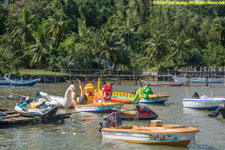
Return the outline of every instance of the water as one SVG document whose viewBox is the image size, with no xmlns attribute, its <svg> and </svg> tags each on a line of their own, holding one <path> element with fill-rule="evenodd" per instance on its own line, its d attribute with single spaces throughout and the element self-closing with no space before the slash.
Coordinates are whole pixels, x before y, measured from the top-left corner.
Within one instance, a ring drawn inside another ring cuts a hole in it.
<svg viewBox="0 0 225 150">
<path fill-rule="evenodd" d="M 58 150 L 65 149 L 69 150 L 76 149 L 94 149 L 98 150 L 103 149 L 111 150 L 118 149 L 123 150 L 132 149 L 147 150 L 151 149 L 158 150 L 170 150 L 191 149 L 202 150 L 209 149 L 220 150 L 225 149 L 225 120 L 220 116 L 216 118 L 210 118 L 207 116 L 209 112 L 182 108 L 182 98 L 187 97 L 186 95 L 191 96 L 196 90 L 201 95 L 205 94 L 209 96 L 211 95 L 210 88 L 199 88 L 205 84 L 200 85 L 196 84 L 193 86 L 199 86 L 198 88 L 189 88 L 186 91 L 186 87 L 152 87 L 153 93 L 167 94 L 170 96 L 165 105 L 146 105 L 158 114 L 160 119 L 166 124 L 184 124 L 182 125 L 197 127 L 201 131 L 195 135 L 195 141 L 190 144 L 188 148 L 151 145 L 127 143 L 126 142 L 107 139 L 103 139 L 99 131 L 98 133 L 99 122 L 103 121 L 102 117 L 104 114 L 81 113 L 73 114 L 71 119 L 67 119 L 64 124 L 45 124 L 31 125 L 19 127 L 3 129 L 0 129 L 0 149 L 13 149 L 22 150 L 26 149 L 39 150 L 51 150 L 53 149 Z M 35 85 L 34 87 L 0 87 L 0 108 L 4 108 L 13 109 L 17 101 L 13 100 L 7 100 L 5 97 L 11 94 L 29 95 L 34 97 L 36 91 L 43 91 L 52 95 L 63 96 L 70 83 L 58 83 L 56 84 Z M 113 88 L 117 91 L 131 92 L 139 87 L 133 84 L 133 82 L 123 81 L 121 85 L 114 85 Z M 225 96 L 225 89 L 223 84 L 209 84 L 212 88 L 212 93 L 214 97 Z M 71 112 L 75 109 L 60 109 L 61 112 Z M 123 124 L 136 124 L 136 122 L 130 121 L 123 121 Z M 122 106 L 125 108 L 134 108 L 135 106 L 131 104 Z M 149 121 L 139 121 L 139 125 L 146 125 Z M 81 93 L 76 83 L 77 94 Z"/>
</svg>

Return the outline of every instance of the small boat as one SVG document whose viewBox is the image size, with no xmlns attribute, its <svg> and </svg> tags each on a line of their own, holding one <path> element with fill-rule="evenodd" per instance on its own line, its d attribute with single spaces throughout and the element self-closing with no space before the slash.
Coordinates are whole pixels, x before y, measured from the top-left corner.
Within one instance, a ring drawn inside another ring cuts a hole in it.
<svg viewBox="0 0 225 150">
<path fill-rule="evenodd" d="M 95 92 L 94 86 L 92 83 L 88 83 L 85 87 L 85 91 L 84 88 L 83 88 L 81 83 L 79 80 L 79 86 L 81 90 L 81 95 L 76 100 L 76 104 L 74 105 L 75 109 L 75 111 L 80 112 L 96 112 L 100 113 L 111 112 L 115 110 L 113 109 L 120 109 L 123 105 L 124 103 L 117 102 L 113 102 L 111 101 L 112 89 L 112 85 L 104 85 L 104 90 L 101 90 L 100 78 L 99 80 L 98 78 L 98 88 L 95 90 L 97 91 L 94 96 L 94 90 Z"/>
<path fill-rule="evenodd" d="M 205 78 L 190 78 L 190 82 L 193 83 L 205 83 L 207 79 Z M 208 79 L 208 83 L 223 83 L 224 81 L 224 79 L 209 78 Z M 176 81 L 177 82 L 187 81 L 188 79 L 189 78 L 182 77 L 172 76 L 172 79 Z"/>
<path fill-rule="evenodd" d="M 152 104 L 164 104 L 167 99 L 169 96 L 168 95 L 156 94 L 152 94 L 154 95 L 149 95 L 149 99 L 146 99 L 142 97 L 144 96 L 140 96 L 140 98 L 139 103 Z"/>
<path fill-rule="evenodd" d="M 116 112 L 119 117 L 123 120 L 135 120 L 133 119 L 142 120 L 147 120 L 154 119 L 158 118 L 158 115 L 153 111 L 147 107 L 143 106 L 144 107 L 141 107 L 138 105 L 137 104 L 136 109 L 132 110 L 124 110 L 120 109 L 120 110 Z M 110 113 L 109 115 L 103 116 L 105 120 L 110 114 L 111 116 L 111 114 Z"/>
<path fill-rule="evenodd" d="M 0 121 L 2 121 L 6 119 L 7 114 L 3 112 L 0 111 Z"/>
<path fill-rule="evenodd" d="M 147 84 L 149 86 L 167 86 L 171 87 L 176 86 L 181 86 L 187 81 L 180 81 L 172 82 L 158 81 L 157 82 L 151 81 L 139 80 L 142 82 L 146 85 Z"/>
<path fill-rule="evenodd" d="M 65 93 L 65 96 L 64 97 L 49 95 L 47 93 L 41 92 L 40 93 L 41 96 L 49 102 L 53 104 L 58 105 L 60 107 L 73 107 L 75 102 L 74 100 L 75 96 L 75 87 L 73 84 L 69 86 Z"/>
<path fill-rule="evenodd" d="M 93 103 L 81 105 L 74 105 L 76 113 L 77 112 L 88 112 L 103 113 L 111 112 L 115 110 L 120 109 L 123 105 L 123 103 L 116 102 L 102 101 L 103 102 Z"/>
<path fill-rule="evenodd" d="M 21 100 L 21 102 L 16 104 L 15 109 L 18 112 L 22 114 L 32 115 L 37 116 L 50 116 L 56 114 L 57 110 L 58 110 L 58 106 L 47 102 L 45 101 L 35 101 L 31 99 L 28 97 L 25 99 Z"/>
<path fill-rule="evenodd" d="M 205 95 L 200 96 L 202 97 L 197 96 L 192 98 L 183 98 L 183 105 L 185 108 L 200 109 L 214 110 L 218 108 L 219 105 L 224 103 L 225 102 L 225 98 L 215 98 L 209 97 Z"/>
<path fill-rule="evenodd" d="M 163 125 L 162 121 L 160 120 L 155 120 L 151 121 L 150 126 L 136 126 L 130 125 L 122 126 L 122 121 L 119 117 L 118 115 L 113 114 L 107 118 L 105 123 L 100 123 L 100 127 L 99 130 L 102 134 L 103 138 L 107 138 L 112 139 L 124 141 L 132 143 L 149 144 L 165 145 L 176 146 L 187 147 L 188 145 L 194 137 L 197 132 L 199 132 L 200 131 L 196 128 L 192 127 L 188 127 L 181 125 Z"/>
<path fill-rule="evenodd" d="M 10 79 L 10 75 L 5 76 L 3 79 L 0 80 L 0 86 L 32 86 L 41 81 L 41 78 L 31 79 L 31 80 L 15 79 Z"/>
</svg>

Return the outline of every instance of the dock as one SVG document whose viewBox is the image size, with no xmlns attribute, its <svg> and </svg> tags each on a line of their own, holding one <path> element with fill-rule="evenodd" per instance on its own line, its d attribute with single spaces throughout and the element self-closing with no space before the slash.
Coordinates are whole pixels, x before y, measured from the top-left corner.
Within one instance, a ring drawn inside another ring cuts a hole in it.
<svg viewBox="0 0 225 150">
<path fill-rule="evenodd" d="M 55 123 L 59 123 L 57 122 L 63 123 L 65 119 L 70 118 L 71 113 L 62 114 L 58 114 L 50 116 L 37 116 L 22 114 L 17 112 L 13 110 L 4 109 L 0 109 L 0 111 L 6 113 L 7 115 L 5 120 L 0 121 L 0 128 L 6 128 L 18 126 L 24 126 L 30 124 L 38 124 Z"/>
<path fill-rule="evenodd" d="M 126 80 L 133 80 L 135 85 L 140 79 L 142 80 L 157 81 L 170 81 L 172 80 L 172 76 L 181 76 L 189 78 L 193 77 L 216 78 L 225 78 L 225 67 L 194 67 L 178 68 L 176 67 L 172 69 L 157 69 L 153 71 L 147 70 L 137 70 L 133 69 L 129 70 L 120 70 L 116 69 L 116 70 L 94 69 L 66 69 L 50 70 L 46 70 L 46 74 L 38 75 L 39 74 L 33 75 L 28 75 L 30 74 L 20 76 L 16 75 L 11 75 L 11 78 L 22 78 L 25 80 L 37 78 L 41 78 L 41 83 L 50 83 L 69 82 L 73 83 L 78 80 L 82 80 L 80 81 L 85 82 L 91 81 L 95 79 L 96 80 L 99 78 L 106 81 L 109 80 L 116 80 L 118 84 L 121 84 L 121 81 Z M 47 74 L 47 71 L 51 71 L 52 74 L 50 75 Z"/>
</svg>

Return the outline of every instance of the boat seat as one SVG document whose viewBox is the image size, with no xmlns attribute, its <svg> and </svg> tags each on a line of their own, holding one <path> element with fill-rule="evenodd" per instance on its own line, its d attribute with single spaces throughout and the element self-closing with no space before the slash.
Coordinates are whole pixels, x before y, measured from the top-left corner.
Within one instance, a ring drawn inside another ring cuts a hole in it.
<svg viewBox="0 0 225 150">
<path fill-rule="evenodd" d="M 26 106 L 28 107 L 32 109 L 33 109 L 37 108 L 45 103 L 45 101 L 40 101 L 36 102 L 32 102 Z"/>
<path fill-rule="evenodd" d="M 132 110 L 134 111 L 124 111 L 123 113 L 126 115 L 135 115 L 139 112 L 136 110 Z"/>
<path fill-rule="evenodd" d="M 132 129 L 134 127 L 132 126 L 126 125 L 128 126 L 121 126 L 115 128 L 117 129 Z"/>
<path fill-rule="evenodd" d="M 22 110 L 26 112 L 27 110 L 28 112 L 28 108 L 26 107 L 21 107 Z"/>
</svg>

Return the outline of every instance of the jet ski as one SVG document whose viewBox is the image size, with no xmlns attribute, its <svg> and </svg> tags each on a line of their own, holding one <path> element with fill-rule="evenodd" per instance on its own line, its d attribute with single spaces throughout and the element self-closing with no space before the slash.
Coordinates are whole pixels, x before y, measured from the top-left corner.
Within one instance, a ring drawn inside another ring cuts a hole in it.
<svg viewBox="0 0 225 150">
<path fill-rule="evenodd" d="M 121 119 L 126 120 L 132 120 L 136 119 L 141 120 L 146 120 L 155 119 L 159 116 L 156 113 L 147 107 L 143 106 L 144 107 L 140 107 L 139 105 L 136 105 L 136 109 L 132 110 L 123 110 L 121 109 L 116 112 L 116 113 Z M 111 115 L 111 114 L 104 116 L 104 119 L 108 118 L 107 117 Z"/>
<path fill-rule="evenodd" d="M 58 105 L 57 105 L 50 103 L 49 103 L 45 101 L 41 101 L 33 100 L 28 97 L 25 97 L 27 98 L 21 100 L 20 102 L 16 104 L 15 109 L 18 112 L 22 114 L 24 114 L 36 116 L 51 116 L 55 114 L 56 114 L 56 113 L 58 109 Z"/>
</svg>

